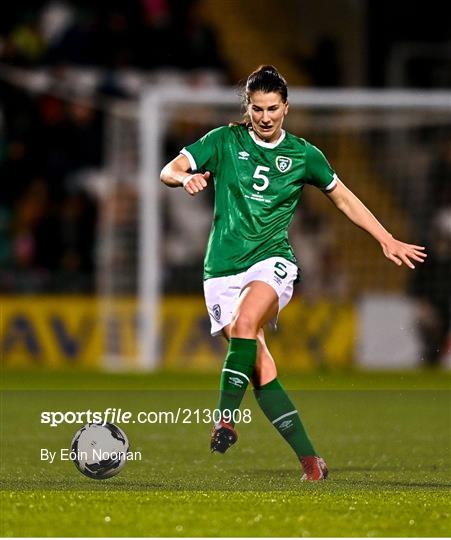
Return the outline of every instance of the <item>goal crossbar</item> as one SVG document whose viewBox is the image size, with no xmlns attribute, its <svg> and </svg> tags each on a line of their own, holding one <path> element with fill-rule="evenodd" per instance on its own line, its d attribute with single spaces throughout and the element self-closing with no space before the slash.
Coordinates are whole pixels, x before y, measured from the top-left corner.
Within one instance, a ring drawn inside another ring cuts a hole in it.
<svg viewBox="0 0 451 540">
<path fill-rule="evenodd" d="M 138 278 L 139 306 L 139 323 L 138 333 L 139 353 L 138 364 L 141 369 L 151 370 L 156 369 L 159 363 L 158 336 L 159 305 L 161 280 L 160 255 L 160 230 L 159 203 L 161 188 L 158 180 L 162 164 L 163 146 L 166 129 L 165 107 L 178 104 L 189 105 L 217 105 L 236 106 L 239 110 L 239 101 L 236 88 L 200 89 L 150 87 L 142 93 L 139 109 L 140 153 L 139 187 L 140 193 L 140 226 Z M 451 112 L 451 91 L 399 90 L 365 90 L 361 89 L 339 90 L 307 90 L 294 88 L 289 91 L 289 100 L 292 105 L 316 108 L 340 108 L 357 109 L 361 108 L 376 109 L 404 110 L 412 108 L 447 112 Z"/>
</svg>

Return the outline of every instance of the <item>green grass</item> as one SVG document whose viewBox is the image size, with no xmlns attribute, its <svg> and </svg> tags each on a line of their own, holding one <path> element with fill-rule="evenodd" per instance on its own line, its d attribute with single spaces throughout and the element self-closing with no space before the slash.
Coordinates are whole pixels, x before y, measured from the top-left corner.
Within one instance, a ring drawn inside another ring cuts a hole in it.
<svg viewBox="0 0 451 540">
<path fill-rule="evenodd" d="M 166 373 L 151 376 L 147 375 L 36 371 L 32 372 L 2 372 L 1 448 L 2 488 L 0 506 L 1 536 L 425 536 L 450 536 L 449 501 L 450 414 L 449 375 L 435 372 L 366 374 L 362 373 L 289 375 L 283 377 L 316 445 L 330 466 L 330 480 L 320 484 L 300 483 L 300 469 L 295 456 L 258 409 L 250 391 L 243 406 L 252 410 L 252 423 L 237 425 L 241 439 L 225 456 L 208 453 L 209 423 L 121 425 L 131 440 L 132 449 L 142 451 L 142 461 L 129 462 L 119 476 L 105 481 L 93 481 L 81 475 L 71 462 L 58 461 L 51 465 L 40 460 L 39 449 L 67 447 L 78 426 L 65 424 L 55 428 L 39 424 L 41 410 L 83 411 L 119 407 L 133 412 L 175 410 L 179 408 L 214 408 L 216 401 L 216 376 Z"/>
</svg>

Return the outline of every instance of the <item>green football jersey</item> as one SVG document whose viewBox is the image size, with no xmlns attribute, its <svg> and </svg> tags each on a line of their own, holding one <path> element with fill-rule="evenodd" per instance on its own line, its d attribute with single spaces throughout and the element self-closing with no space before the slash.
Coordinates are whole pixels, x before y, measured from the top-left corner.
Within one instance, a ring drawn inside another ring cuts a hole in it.
<svg viewBox="0 0 451 540">
<path fill-rule="evenodd" d="M 211 172 L 214 180 L 215 194 L 214 217 L 204 263 L 204 279 L 235 274 L 245 271 L 254 264 L 270 257 L 279 256 L 296 263 L 296 258 L 288 240 L 288 229 L 305 184 L 311 184 L 326 191 L 333 189 L 336 183 L 336 175 L 321 151 L 305 140 L 283 131 L 277 143 L 267 143 L 257 140 L 252 132 L 243 125 L 233 125 L 216 128 L 181 151 L 189 160 L 192 171 Z"/>
</svg>

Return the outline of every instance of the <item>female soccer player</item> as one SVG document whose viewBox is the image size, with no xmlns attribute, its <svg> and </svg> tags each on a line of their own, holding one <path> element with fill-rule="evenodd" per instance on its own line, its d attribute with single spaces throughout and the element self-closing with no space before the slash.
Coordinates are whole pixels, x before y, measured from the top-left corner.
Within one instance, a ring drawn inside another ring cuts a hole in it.
<svg viewBox="0 0 451 540">
<path fill-rule="evenodd" d="M 219 407 L 223 418 L 212 430 L 211 450 L 223 453 L 237 440 L 233 414 L 239 407 L 248 384 L 252 381 L 256 398 L 265 415 L 294 450 L 303 466 L 303 480 L 324 480 L 328 472 L 325 462 L 318 455 L 307 435 L 297 411 L 278 379 L 275 362 L 265 342 L 263 327 L 268 323 L 276 321 L 278 314 L 290 301 L 298 271 L 294 254 L 288 240 L 287 230 L 299 201 L 305 184 L 311 184 L 322 190 L 349 219 L 372 235 L 380 244 L 385 256 L 396 264 L 414 268 L 412 261 L 424 262 L 424 247 L 404 243 L 395 239 L 363 204 L 339 179 L 320 150 L 305 140 L 283 130 L 282 126 L 289 109 L 286 81 L 273 66 L 262 66 L 249 75 L 243 94 L 244 122 L 214 129 L 196 142 L 181 150 L 180 154 L 163 168 L 160 179 L 169 187 L 181 187 L 192 197 L 204 190 L 213 177 L 215 189 L 215 205 L 213 222 L 204 263 L 204 292 L 213 335 L 224 334 L 229 346 L 221 376 Z"/>
</svg>

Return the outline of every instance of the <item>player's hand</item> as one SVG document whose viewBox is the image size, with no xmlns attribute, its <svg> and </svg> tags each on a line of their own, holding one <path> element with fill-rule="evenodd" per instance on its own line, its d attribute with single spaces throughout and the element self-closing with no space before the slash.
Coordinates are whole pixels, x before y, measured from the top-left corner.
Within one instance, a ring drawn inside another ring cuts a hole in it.
<svg viewBox="0 0 451 540">
<path fill-rule="evenodd" d="M 207 182 L 210 176 L 210 172 L 208 171 L 202 174 L 200 173 L 193 174 L 185 178 L 183 184 L 185 191 L 192 196 L 194 196 L 198 193 L 203 190 L 207 187 Z"/>
<path fill-rule="evenodd" d="M 399 266 L 403 264 L 414 270 L 415 266 L 412 261 L 423 263 L 427 255 L 424 251 L 426 247 L 422 246 L 412 245 L 399 241 L 392 237 L 390 240 L 381 243 L 382 248 L 385 256 Z"/>
</svg>

